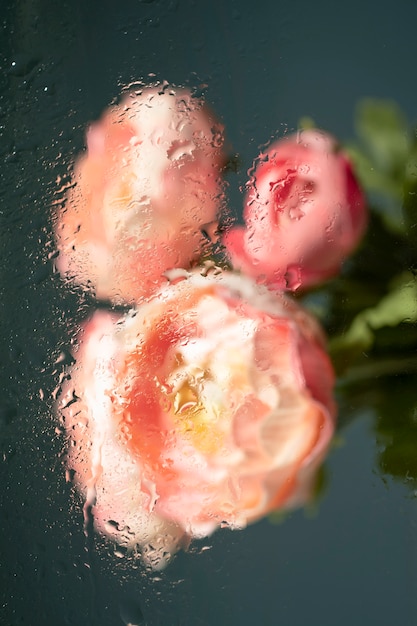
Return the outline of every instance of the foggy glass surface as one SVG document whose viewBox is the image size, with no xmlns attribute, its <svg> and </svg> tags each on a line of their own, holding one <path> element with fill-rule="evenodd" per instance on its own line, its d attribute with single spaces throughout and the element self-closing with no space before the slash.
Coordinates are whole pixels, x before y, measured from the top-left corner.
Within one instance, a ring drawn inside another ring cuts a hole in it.
<svg viewBox="0 0 417 626">
<path fill-rule="evenodd" d="M 277 525 L 266 519 L 241 531 L 220 530 L 206 540 L 193 542 L 188 552 L 180 552 L 164 572 L 151 572 L 99 536 L 83 533 L 83 503 L 65 472 L 65 434 L 53 408 L 66 367 L 71 363 L 71 341 L 83 319 L 95 309 L 91 297 L 65 284 L 54 269 L 55 248 L 51 208 L 62 199 L 75 156 L 83 149 L 85 129 L 130 83 L 164 80 L 202 92 L 224 124 L 230 153 L 239 155 L 239 172 L 228 175 L 228 198 L 233 213 L 241 215 L 241 188 L 261 146 L 295 127 L 302 116 L 308 116 L 343 140 L 351 137 L 355 103 L 364 96 L 395 99 L 412 120 L 415 116 L 415 87 L 411 67 L 417 51 L 415 34 L 416 4 L 403 0 L 388 9 L 365 4 L 245 2 L 174 0 L 129 0 L 123 3 L 86 1 L 6 0 L 2 13 L 0 99 L 1 205 L 0 209 L 1 285 L 1 397 L 0 406 L 1 488 L 1 624 L 135 625 L 274 625 L 303 626 L 308 623 L 322 626 L 414 624 L 417 616 L 416 585 L 417 534 L 415 492 L 380 471 L 378 456 L 385 449 L 375 432 L 380 413 L 378 380 L 360 395 L 343 400 L 340 417 L 342 445 L 333 448 L 325 465 L 328 484 L 316 512 L 295 511 Z"/>
</svg>

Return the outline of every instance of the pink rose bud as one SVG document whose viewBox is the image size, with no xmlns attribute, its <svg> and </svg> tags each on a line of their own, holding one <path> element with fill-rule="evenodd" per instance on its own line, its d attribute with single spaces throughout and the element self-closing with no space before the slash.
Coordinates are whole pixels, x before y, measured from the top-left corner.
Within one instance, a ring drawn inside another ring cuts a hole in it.
<svg viewBox="0 0 417 626">
<path fill-rule="evenodd" d="M 206 240 L 201 230 L 209 229 L 217 218 L 222 199 L 221 174 L 224 158 L 222 151 L 223 129 L 206 106 L 184 89 L 159 91 L 155 88 L 146 88 L 141 95 L 127 94 L 119 105 L 110 107 L 98 122 L 92 123 L 87 132 L 87 152 L 75 162 L 74 183 L 62 208 L 57 215 L 56 234 L 60 254 L 57 263 L 59 271 L 79 284 L 93 288 L 97 297 L 117 302 L 132 302 L 153 292 L 164 280 L 164 272 L 170 268 L 186 267 L 201 254 Z"/>
<path fill-rule="evenodd" d="M 261 157 L 249 184 L 244 207 L 244 217 L 247 227 L 236 227 L 231 229 L 225 238 L 225 245 L 235 268 L 242 271 L 273 288 L 295 289 L 314 285 L 338 273 L 342 263 L 355 248 L 364 232 L 368 220 L 364 196 L 354 176 L 351 165 L 346 155 L 338 149 L 335 139 L 321 130 L 302 131 L 276 142 Z"/>
<path fill-rule="evenodd" d="M 125 545 L 140 545 L 143 555 L 155 566 L 161 566 L 185 537 L 206 537 L 222 524 L 239 529 L 278 508 L 289 508 L 305 503 L 312 494 L 316 472 L 325 455 L 334 430 L 335 408 L 332 396 L 334 375 L 318 323 L 305 311 L 282 294 L 274 294 L 242 276 L 226 273 L 217 277 L 195 274 L 165 289 L 118 322 L 110 313 L 97 312 L 86 326 L 77 359 L 62 401 L 67 428 L 73 442 L 69 450 L 69 467 L 75 470 L 75 481 L 91 505 L 96 529 Z"/>
</svg>

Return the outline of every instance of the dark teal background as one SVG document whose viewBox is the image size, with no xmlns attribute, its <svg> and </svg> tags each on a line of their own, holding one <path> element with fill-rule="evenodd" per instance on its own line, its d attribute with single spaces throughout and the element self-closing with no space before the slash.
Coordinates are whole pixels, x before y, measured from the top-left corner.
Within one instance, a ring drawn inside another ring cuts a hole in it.
<svg viewBox="0 0 417 626">
<path fill-rule="evenodd" d="M 130 83 L 150 77 L 201 90 L 225 124 L 231 152 L 240 155 L 241 169 L 228 177 L 230 206 L 237 216 L 241 210 L 241 188 L 261 145 L 295 126 L 305 114 L 344 140 L 351 136 L 355 102 L 364 96 L 394 98 L 413 121 L 416 117 L 417 6 L 414 1 L 400 0 L 394 4 L 313 2 L 173 0 L 97 1 L 3 0 L 0 29 L 0 155 L 0 248 L 2 257 L 0 283 L 0 384 L 0 492 L 1 498 L 0 623 L 9 626 L 118 626 L 128 623 L 152 626 L 307 626 L 393 626 L 414 626 L 417 622 L 417 506 L 413 492 L 379 473 L 376 460 L 379 449 L 375 441 L 372 385 L 361 401 L 346 401 L 341 418 L 349 424 L 339 433 L 345 444 L 332 451 L 327 466 L 328 486 L 315 517 L 297 511 L 279 526 L 264 521 L 241 532 L 221 531 L 179 556 L 163 574 L 146 573 L 134 559 L 116 557 L 111 546 L 84 538 L 81 506 L 64 474 L 64 437 L 54 413 L 53 395 L 64 365 L 55 362 L 92 306 L 87 297 L 64 287 L 53 269 L 54 244 L 51 234 L 51 204 L 59 199 L 57 176 L 65 178 L 75 155 L 82 149 L 85 127 Z"/>
</svg>

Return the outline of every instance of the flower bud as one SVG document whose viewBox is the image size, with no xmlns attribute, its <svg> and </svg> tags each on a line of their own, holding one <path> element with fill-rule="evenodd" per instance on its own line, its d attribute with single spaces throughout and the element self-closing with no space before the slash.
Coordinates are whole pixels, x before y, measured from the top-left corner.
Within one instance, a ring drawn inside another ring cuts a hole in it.
<svg viewBox="0 0 417 626">
<path fill-rule="evenodd" d="M 272 144 L 265 154 L 261 155 L 247 190 L 244 208 L 245 227 L 233 227 L 225 237 L 225 244 L 234 267 L 240 270 L 273 288 L 287 288 L 293 290 L 317 284 L 338 273 L 342 263 L 357 245 L 366 227 L 367 215 L 364 196 L 354 176 L 351 165 L 346 155 L 339 150 L 335 140 L 329 135 L 319 130 L 308 130 L 297 133 Z"/>
</svg>

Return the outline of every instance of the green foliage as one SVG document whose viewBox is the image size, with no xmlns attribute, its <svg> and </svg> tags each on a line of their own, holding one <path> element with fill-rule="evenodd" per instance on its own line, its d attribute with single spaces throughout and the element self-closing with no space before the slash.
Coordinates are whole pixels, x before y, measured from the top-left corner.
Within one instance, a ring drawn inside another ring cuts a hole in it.
<svg viewBox="0 0 417 626">
<path fill-rule="evenodd" d="M 312 117 L 308 116 L 304 116 L 299 120 L 298 125 L 298 129 L 301 130 L 307 130 L 317 128 L 317 125 Z"/>
<path fill-rule="evenodd" d="M 403 324 L 415 324 L 417 320 L 417 280 L 412 274 L 406 273 L 394 280 L 389 291 L 375 306 L 366 308 L 356 315 L 346 332 L 331 339 L 329 347 L 334 361 L 338 367 L 339 372 L 342 368 L 342 356 L 345 363 L 349 363 L 354 358 L 372 349 L 377 341 L 378 333 L 387 327 L 401 327 L 401 333 L 405 332 Z M 396 334 L 391 337 L 395 346 Z"/>
<path fill-rule="evenodd" d="M 329 337 L 329 351 L 338 376 L 337 393 L 341 414 L 338 425 L 339 432 L 351 419 L 364 414 L 364 406 L 374 415 L 374 426 L 378 448 L 378 470 L 417 489 L 417 134 L 396 102 L 366 98 L 358 103 L 355 115 L 356 139 L 341 148 L 350 155 L 357 176 L 367 196 L 370 216 L 368 230 L 356 253 L 346 262 L 339 276 L 320 287 L 301 296 L 304 304 L 322 320 Z M 325 490 L 324 474 L 318 477 L 316 497 Z M 299 127 L 305 129 L 313 127 L 315 122 L 307 117 L 300 120 Z M 274 513 L 270 518 L 276 522 L 283 516 Z M 318 500 L 313 497 L 313 509 Z"/>
<path fill-rule="evenodd" d="M 405 169 L 405 174 L 403 188 L 403 209 L 406 229 L 411 240 L 415 243 L 417 243 L 417 140 L 415 136 L 412 148 L 409 153 Z"/>
<path fill-rule="evenodd" d="M 375 431 L 380 448 L 378 455 L 378 464 L 381 471 L 409 484 L 415 489 L 417 481 L 417 401 L 416 393 L 417 385 L 417 377 L 415 373 L 407 376 L 393 377 L 381 381 L 379 398 L 375 405 L 376 415 Z"/>
<path fill-rule="evenodd" d="M 416 138 L 404 114 L 395 102 L 382 100 L 365 99 L 358 104 L 355 119 L 355 127 L 358 140 L 346 146 L 360 181 L 370 199 L 375 201 L 377 210 L 382 216 L 388 228 L 394 232 L 406 233 L 408 219 L 404 210 L 404 200 L 408 193 L 408 187 L 411 178 L 413 186 L 416 185 Z"/>
<path fill-rule="evenodd" d="M 304 297 L 305 303 L 319 315 L 329 334 L 329 349 L 338 377 L 337 391 L 343 416 L 339 423 L 340 429 L 354 417 L 363 414 L 363 408 L 368 406 L 375 417 L 374 426 L 378 448 L 378 467 L 380 471 L 417 488 L 417 183 L 417 134 L 398 105 L 392 101 L 365 99 L 358 104 L 355 117 L 356 140 L 342 147 L 350 155 L 356 172 L 368 199 L 370 218 L 368 230 L 358 250 L 346 263 L 340 276 Z"/>
<path fill-rule="evenodd" d="M 373 370 L 387 372 L 388 363 L 392 365 L 394 373 L 398 373 L 399 362 L 409 363 L 417 352 L 417 135 L 396 102 L 367 98 L 358 103 L 355 116 L 356 141 L 343 147 L 350 155 L 370 205 L 370 218 L 368 231 L 357 253 L 347 261 L 341 275 L 306 298 L 321 303 L 321 317 L 330 337 L 329 348 L 337 373 L 346 379 L 352 376 L 352 370 L 366 372 L 371 376 Z"/>
<path fill-rule="evenodd" d="M 367 149 L 372 161 L 379 170 L 392 177 L 401 179 L 405 162 L 407 161 L 410 145 L 409 129 L 407 119 L 395 102 L 365 99 L 358 104 L 355 123 L 357 134 Z"/>
</svg>

